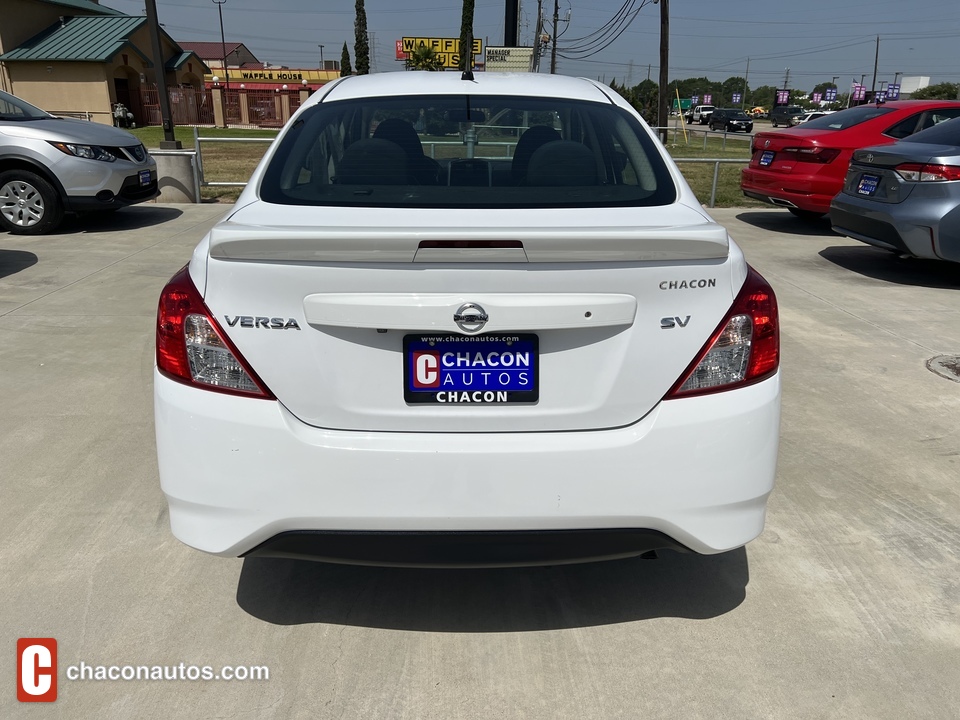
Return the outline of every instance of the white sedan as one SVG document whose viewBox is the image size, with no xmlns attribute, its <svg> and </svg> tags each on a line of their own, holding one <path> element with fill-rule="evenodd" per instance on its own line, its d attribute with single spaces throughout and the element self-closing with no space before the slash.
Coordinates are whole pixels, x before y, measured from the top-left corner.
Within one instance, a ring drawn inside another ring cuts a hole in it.
<svg viewBox="0 0 960 720">
<path fill-rule="evenodd" d="M 660 142 L 629 104 L 603 84 L 554 75 L 410 72 L 348 77 L 327 84 L 296 113 L 267 153 L 232 211 L 201 240 L 190 261 L 166 286 L 159 301 L 155 403 L 160 478 L 175 536 L 194 548 L 224 556 L 264 555 L 355 563 L 454 566 L 557 563 L 630 556 L 661 547 L 713 554 L 741 546 L 761 533 L 777 464 L 780 406 L 778 311 L 774 292 L 698 202 Z"/>
<path fill-rule="evenodd" d="M 798 119 L 797 122 L 798 125 L 803 124 L 811 120 L 817 119 L 833 113 L 835 111 L 812 111 L 805 114 Z"/>
</svg>

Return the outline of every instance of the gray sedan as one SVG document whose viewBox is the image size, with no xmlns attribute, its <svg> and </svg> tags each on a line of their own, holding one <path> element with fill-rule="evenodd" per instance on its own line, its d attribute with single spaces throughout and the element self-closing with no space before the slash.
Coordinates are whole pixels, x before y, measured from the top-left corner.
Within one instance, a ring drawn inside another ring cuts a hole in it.
<svg viewBox="0 0 960 720">
<path fill-rule="evenodd" d="M 907 256 L 960 262 L 960 119 L 954 119 L 915 134 L 891 145 L 874 146 L 855 151 L 841 192 L 832 200 L 830 218 L 834 230 L 851 238 Z"/>
</svg>

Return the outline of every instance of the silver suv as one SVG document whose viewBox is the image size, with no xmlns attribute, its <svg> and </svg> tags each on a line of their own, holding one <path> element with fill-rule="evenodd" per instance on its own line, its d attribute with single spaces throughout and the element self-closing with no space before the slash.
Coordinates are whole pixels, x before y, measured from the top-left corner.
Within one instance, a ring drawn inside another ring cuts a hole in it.
<svg viewBox="0 0 960 720">
<path fill-rule="evenodd" d="M 37 108 L 10 94 L 0 91 L 0 229 L 16 234 L 36 235 L 52 232 L 58 227 L 66 212 L 108 211 L 154 198 L 158 193 L 157 164 L 136 137 L 121 129 L 85 121 L 58 117 Z"/>
</svg>

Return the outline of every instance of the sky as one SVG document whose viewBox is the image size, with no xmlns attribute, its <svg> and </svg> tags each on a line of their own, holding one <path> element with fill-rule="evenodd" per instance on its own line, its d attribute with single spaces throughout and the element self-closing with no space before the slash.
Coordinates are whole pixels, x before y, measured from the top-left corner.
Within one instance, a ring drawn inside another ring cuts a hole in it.
<svg viewBox="0 0 960 720">
<path fill-rule="evenodd" d="M 960 81 L 957 46 L 960 35 L 960 2 L 954 0 L 703 0 L 671 0 L 669 80 L 703 76 L 716 81 L 747 74 L 750 86 L 768 85 L 783 86 L 789 69 L 789 88 L 807 91 L 835 77 L 842 90 L 863 75 L 868 89 L 872 84 L 877 41 L 880 37 L 877 82 L 893 82 L 895 74 L 930 76 L 931 83 Z M 557 72 L 631 85 L 659 77 L 659 36 L 661 7 L 652 0 L 559 0 L 560 16 L 559 54 Z M 339 59 L 346 40 L 353 63 L 355 0 L 228 0 L 222 5 L 225 40 L 244 43 L 262 62 L 294 68 L 318 68 L 322 43 L 324 60 Z M 403 63 L 395 60 L 395 41 L 403 37 L 459 37 L 462 3 L 458 0 L 364 0 L 371 39 L 372 72 L 402 71 Z M 211 0 L 156 0 L 160 22 L 175 41 L 220 41 L 217 5 Z M 474 35 L 490 45 L 503 44 L 504 0 L 476 0 Z M 624 6 L 637 12 L 623 33 L 606 47 L 590 47 L 592 54 L 574 49 L 586 45 Z M 521 0 L 520 45 L 532 45 L 537 13 L 535 0 Z M 129 14 L 144 14 L 144 0 L 101 0 L 101 4 Z M 543 0 L 549 30 L 554 0 Z M 549 69 L 549 53 L 542 62 L 542 72 Z"/>
</svg>

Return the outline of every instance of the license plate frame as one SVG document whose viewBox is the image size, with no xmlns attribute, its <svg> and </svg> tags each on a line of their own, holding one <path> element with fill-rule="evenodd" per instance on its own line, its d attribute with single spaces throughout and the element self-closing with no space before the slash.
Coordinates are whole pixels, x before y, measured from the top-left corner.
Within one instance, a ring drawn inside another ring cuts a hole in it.
<svg viewBox="0 0 960 720">
<path fill-rule="evenodd" d="M 539 336 L 532 333 L 507 333 L 465 336 L 453 333 L 432 335 L 425 333 L 405 335 L 403 339 L 403 393 L 406 404 L 439 406 L 488 405 L 495 406 L 533 404 L 539 402 Z M 505 362 L 505 354 L 511 357 L 509 364 Z"/>
<path fill-rule="evenodd" d="M 767 150 L 768 151 L 763 151 L 759 160 L 759 165 L 765 167 L 771 165 L 775 156 L 775 152 Z"/>
<path fill-rule="evenodd" d="M 879 176 L 868 174 L 862 174 L 859 179 L 857 187 L 857 194 L 869 197 L 875 195 L 881 179 Z"/>
<path fill-rule="evenodd" d="M 151 181 L 151 172 L 148 170 L 142 170 L 138 172 L 138 177 L 140 186 L 143 187 L 150 185 Z"/>
</svg>

